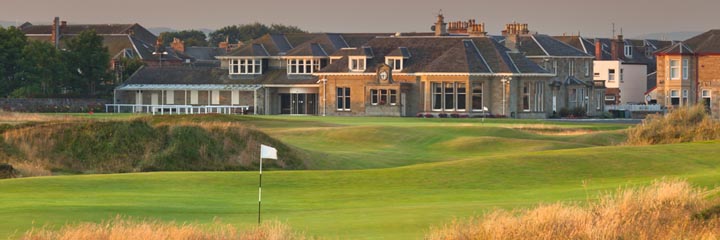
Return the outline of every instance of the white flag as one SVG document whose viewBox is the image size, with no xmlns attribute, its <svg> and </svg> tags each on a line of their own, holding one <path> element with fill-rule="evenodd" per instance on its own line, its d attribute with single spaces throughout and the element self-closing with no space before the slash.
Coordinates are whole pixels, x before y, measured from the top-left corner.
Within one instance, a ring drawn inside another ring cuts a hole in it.
<svg viewBox="0 0 720 240">
<path fill-rule="evenodd" d="M 266 159 L 273 159 L 277 160 L 277 150 L 274 148 L 269 146 L 263 145 L 261 145 L 261 158 Z"/>
</svg>

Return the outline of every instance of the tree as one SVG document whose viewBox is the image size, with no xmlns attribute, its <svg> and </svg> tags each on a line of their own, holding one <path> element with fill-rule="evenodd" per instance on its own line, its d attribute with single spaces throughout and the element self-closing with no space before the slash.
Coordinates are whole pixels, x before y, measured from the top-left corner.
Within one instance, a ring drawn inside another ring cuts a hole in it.
<svg viewBox="0 0 720 240">
<path fill-rule="evenodd" d="M 16 74 L 16 79 L 18 83 L 18 88 L 14 89 L 11 95 L 13 97 L 49 97 L 54 96 L 59 93 L 62 87 L 62 80 L 67 77 L 66 68 L 62 59 L 60 51 L 55 48 L 51 43 L 40 41 L 31 41 L 26 45 L 22 51 L 22 57 L 19 62 L 19 70 Z"/>
<path fill-rule="evenodd" d="M 68 86 L 82 95 L 96 97 L 99 89 L 107 79 L 110 79 L 109 66 L 110 57 L 107 48 L 103 46 L 103 37 L 96 34 L 94 30 L 82 31 L 78 36 L 77 36 L 66 41 L 68 70 L 71 77 Z"/>
<path fill-rule="evenodd" d="M 27 40 L 23 32 L 14 27 L 4 28 L 0 26 L 0 96 L 6 96 L 16 88 L 19 86 L 17 81 L 14 79 L 19 67 L 19 61 L 21 58 L 23 49 L 27 43 Z"/>
<path fill-rule="evenodd" d="M 202 31 L 194 30 L 182 30 L 184 31 L 168 32 L 164 32 L 160 33 L 160 36 L 163 40 L 164 45 L 168 46 L 173 40 L 175 38 L 181 39 L 185 42 L 185 46 L 189 47 L 196 46 L 208 46 L 207 37 Z"/>
<path fill-rule="evenodd" d="M 145 65 L 145 64 L 141 59 L 137 58 L 119 58 L 116 70 L 117 78 L 119 79 L 119 83 L 121 83 L 125 81 L 141 67 Z"/>
<path fill-rule="evenodd" d="M 273 24 L 270 26 L 255 22 L 257 23 L 226 26 L 213 32 L 209 36 L 211 45 L 216 46 L 221 42 L 228 40 L 232 43 L 236 43 L 240 41 L 246 42 L 260 37 L 266 34 L 271 33 L 275 34 L 282 33 L 303 33 L 307 32 L 298 27 L 279 24 Z"/>
</svg>

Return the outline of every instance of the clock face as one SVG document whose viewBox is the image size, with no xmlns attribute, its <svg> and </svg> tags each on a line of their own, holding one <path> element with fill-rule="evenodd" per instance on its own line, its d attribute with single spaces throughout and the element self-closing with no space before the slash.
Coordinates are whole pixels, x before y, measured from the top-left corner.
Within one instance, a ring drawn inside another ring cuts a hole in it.
<svg viewBox="0 0 720 240">
<path fill-rule="evenodd" d="M 380 74 L 380 79 L 383 80 L 387 80 L 388 76 L 388 73 L 386 71 L 382 71 Z"/>
</svg>

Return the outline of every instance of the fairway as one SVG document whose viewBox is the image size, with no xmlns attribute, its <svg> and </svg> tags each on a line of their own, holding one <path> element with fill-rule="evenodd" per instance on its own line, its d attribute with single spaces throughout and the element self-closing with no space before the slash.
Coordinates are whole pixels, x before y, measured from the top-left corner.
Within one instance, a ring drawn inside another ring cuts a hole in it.
<svg viewBox="0 0 720 240">
<path fill-rule="evenodd" d="M 720 178 L 720 141 L 638 147 L 617 145 L 624 140 L 623 130 L 628 125 L 606 124 L 585 124 L 487 119 L 484 123 L 479 119 L 354 118 L 290 117 L 237 117 L 224 120 L 246 123 L 292 146 L 308 153 L 308 171 L 265 171 L 263 179 L 263 220 L 277 219 L 310 236 L 334 239 L 420 239 L 432 227 L 438 227 L 455 218 L 467 218 L 495 208 L 530 207 L 540 203 L 563 201 L 586 201 L 602 191 L 610 191 L 624 185 L 646 184 L 657 178 L 676 177 L 686 179 L 699 186 L 714 187 Z M 0 180 L 0 237 L 17 238 L 30 228 L 84 221 L 100 221 L 119 215 L 150 218 L 182 222 L 212 223 L 216 219 L 241 226 L 254 226 L 257 215 L 257 172 L 159 172 L 127 174 L 63 176 Z M 112 116 L 94 114 L 93 118 L 112 120 Z"/>
</svg>

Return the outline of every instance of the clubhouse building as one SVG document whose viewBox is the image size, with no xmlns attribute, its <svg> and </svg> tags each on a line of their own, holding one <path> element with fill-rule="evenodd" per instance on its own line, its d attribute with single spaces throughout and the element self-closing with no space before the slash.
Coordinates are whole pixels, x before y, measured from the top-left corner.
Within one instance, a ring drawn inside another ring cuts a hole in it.
<svg viewBox="0 0 720 240">
<path fill-rule="evenodd" d="M 605 85 L 603 81 L 593 81 L 591 74 L 593 56 L 552 37 L 530 32 L 527 24 L 515 23 L 507 24 L 500 37 L 486 34 L 484 24 L 472 20 L 447 23 L 440 14 L 430 33 L 352 33 L 268 34 L 238 48 L 216 57 L 220 62 L 218 66 L 192 65 L 143 67 L 115 90 L 115 111 L 143 111 L 156 113 L 203 112 L 338 116 L 405 116 L 448 117 L 503 116 L 518 118 L 546 118 L 557 114 L 563 109 L 581 109 L 588 115 L 597 115 L 604 110 Z"/>
</svg>

